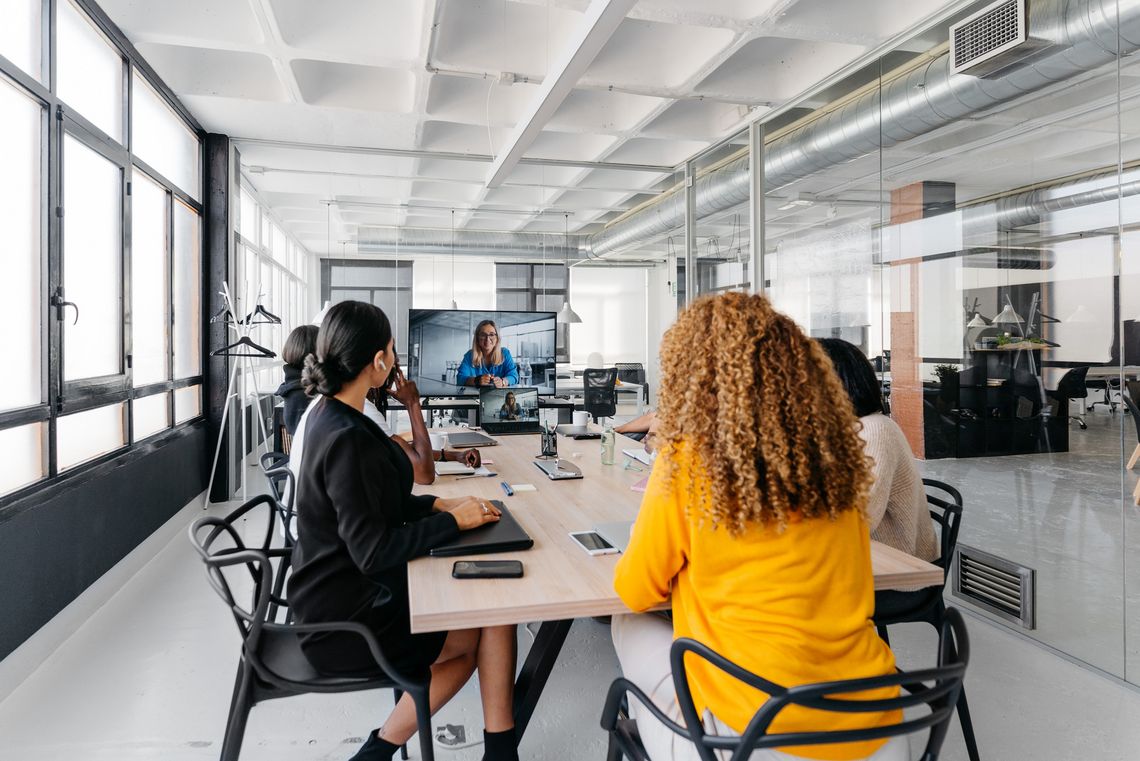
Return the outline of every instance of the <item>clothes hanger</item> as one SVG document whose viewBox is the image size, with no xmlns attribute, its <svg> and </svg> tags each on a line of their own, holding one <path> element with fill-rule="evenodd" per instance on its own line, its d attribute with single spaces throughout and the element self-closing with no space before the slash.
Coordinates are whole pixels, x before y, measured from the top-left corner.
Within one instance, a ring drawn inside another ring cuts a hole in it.
<svg viewBox="0 0 1140 761">
<path fill-rule="evenodd" d="M 269 312 L 259 302 L 253 311 L 245 316 L 240 323 L 244 325 L 259 324 L 282 324 L 281 318 Z"/>
<path fill-rule="evenodd" d="M 223 306 L 215 315 L 210 318 L 209 322 L 214 323 L 223 322 L 227 324 L 234 324 L 235 320 L 232 312 L 227 306 Z"/>
<path fill-rule="evenodd" d="M 255 343 L 247 336 L 243 336 L 234 343 L 222 347 L 212 352 L 210 356 L 231 356 L 235 357 L 240 356 L 270 358 L 275 358 L 277 355 L 272 351 Z M 232 351 L 240 347 L 248 347 L 248 351 Z"/>
</svg>

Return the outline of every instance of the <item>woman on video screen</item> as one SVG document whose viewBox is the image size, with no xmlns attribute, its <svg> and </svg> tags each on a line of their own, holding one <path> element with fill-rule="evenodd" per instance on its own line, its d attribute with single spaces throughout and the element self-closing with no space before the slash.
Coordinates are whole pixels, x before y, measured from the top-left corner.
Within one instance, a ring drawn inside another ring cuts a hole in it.
<svg viewBox="0 0 1140 761">
<path fill-rule="evenodd" d="M 457 374 L 457 383 L 461 386 L 494 386 L 498 388 L 517 385 L 519 381 L 519 372 L 509 350 L 502 346 L 495 321 L 483 320 L 475 328 L 471 350 L 465 353 Z"/>
</svg>

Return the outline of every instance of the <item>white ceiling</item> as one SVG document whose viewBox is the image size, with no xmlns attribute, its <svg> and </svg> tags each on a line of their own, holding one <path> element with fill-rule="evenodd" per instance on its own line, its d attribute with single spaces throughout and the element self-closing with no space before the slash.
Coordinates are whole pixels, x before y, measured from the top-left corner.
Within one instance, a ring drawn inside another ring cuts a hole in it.
<svg viewBox="0 0 1140 761">
<path fill-rule="evenodd" d="M 939 10 L 943 0 L 639 0 L 525 154 L 527 159 L 648 165 L 641 169 L 520 163 L 500 188 L 485 188 L 490 155 L 497 155 L 580 22 L 588 0 L 154 0 L 99 0 L 104 9 L 207 129 L 234 137 L 294 144 L 239 143 L 244 165 L 260 194 L 311 251 L 341 253 L 359 225 L 450 227 L 453 207 L 459 228 L 562 232 L 565 211 L 571 232 L 588 232 L 673 183 L 671 168 L 724 137 L 752 111 L 778 107 L 878 45 Z M 405 157 L 329 150 L 328 145 L 419 152 Z M 434 154 L 477 154 L 482 160 L 462 160 Z"/>
</svg>

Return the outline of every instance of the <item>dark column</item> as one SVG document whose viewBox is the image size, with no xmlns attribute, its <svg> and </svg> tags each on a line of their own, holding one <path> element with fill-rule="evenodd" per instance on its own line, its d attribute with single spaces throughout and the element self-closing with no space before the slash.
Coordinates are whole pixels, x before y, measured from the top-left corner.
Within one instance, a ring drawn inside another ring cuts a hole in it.
<svg viewBox="0 0 1140 761">
<path fill-rule="evenodd" d="M 205 412 L 208 424 L 209 457 L 213 458 L 214 450 L 219 434 L 230 369 L 227 358 L 210 356 L 210 351 L 228 343 L 227 326 L 222 322 L 210 323 L 209 319 L 225 307 L 220 293 L 223 281 L 229 281 L 233 229 L 230 214 L 230 193 L 233 180 L 230 141 L 226 135 L 207 134 L 205 145 L 205 203 L 202 269 L 204 311 L 203 348 Z M 234 492 L 229 444 L 222 447 L 212 490 L 208 497 L 212 501 L 228 500 Z"/>
</svg>

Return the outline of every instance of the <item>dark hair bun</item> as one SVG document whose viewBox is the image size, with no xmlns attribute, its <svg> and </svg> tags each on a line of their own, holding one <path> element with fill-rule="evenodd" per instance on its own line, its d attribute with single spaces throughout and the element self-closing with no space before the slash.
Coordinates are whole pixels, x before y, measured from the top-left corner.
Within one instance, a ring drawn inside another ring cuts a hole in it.
<svg viewBox="0 0 1140 761">
<path fill-rule="evenodd" d="M 301 380 L 305 393 L 310 396 L 321 394 L 327 396 L 336 395 L 344 384 L 342 378 L 336 372 L 330 372 L 330 368 L 324 363 L 320 362 L 314 354 L 310 354 L 305 357 Z"/>
</svg>

